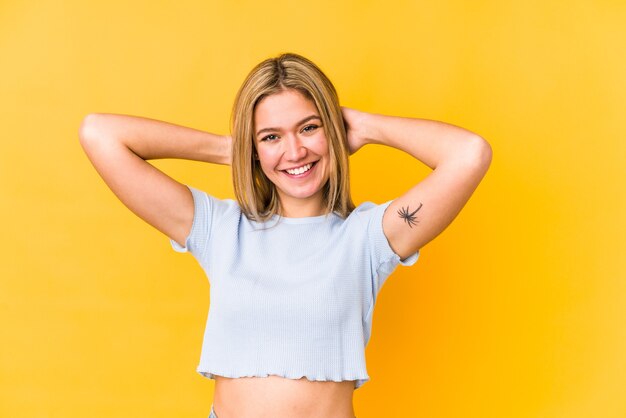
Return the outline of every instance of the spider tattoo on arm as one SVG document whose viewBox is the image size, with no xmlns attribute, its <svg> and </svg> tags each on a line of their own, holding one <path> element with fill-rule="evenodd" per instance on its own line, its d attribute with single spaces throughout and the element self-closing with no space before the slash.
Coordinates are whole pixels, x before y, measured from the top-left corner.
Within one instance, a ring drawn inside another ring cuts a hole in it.
<svg viewBox="0 0 626 418">
<path fill-rule="evenodd" d="M 408 225 L 411 228 L 419 222 L 416 218 L 415 214 L 420 210 L 423 205 L 420 201 L 420 205 L 415 211 L 411 212 L 410 212 L 409 206 L 405 207 L 403 207 L 397 211 L 399 217 L 403 219 Z"/>
</svg>

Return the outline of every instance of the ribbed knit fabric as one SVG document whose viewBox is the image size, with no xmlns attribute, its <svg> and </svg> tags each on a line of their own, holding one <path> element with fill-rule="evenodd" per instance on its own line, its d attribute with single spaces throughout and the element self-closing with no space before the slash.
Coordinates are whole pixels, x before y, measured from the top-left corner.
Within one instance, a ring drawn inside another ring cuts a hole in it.
<svg viewBox="0 0 626 418">
<path fill-rule="evenodd" d="M 335 214 L 301 218 L 282 218 L 277 216 L 265 223 L 251 221 L 242 213 L 236 201 L 217 199 L 188 185 L 194 200 L 193 225 L 183 247 L 171 239 L 171 244 L 177 252 L 191 252 L 207 274 L 210 284 L 210 304 L 198 372 L 211 379 L 216 375 L 230 377 L 264 377 L 276 375 L 292 379 L 306 378 L 312 381 L 336 381 L 355 380 L 355 390 L 369 380 L 365 358 L 365 348 L 370 338 L 374 305 L 382 285 L 398 264 L 411 265 L 418 261 L 419 251 L 402 261 L 390 247 L 382 228 L 382 215 L 390 202 L 380 205 L 367 202 L 359 205 L 345 220 Z"/>
</svg>

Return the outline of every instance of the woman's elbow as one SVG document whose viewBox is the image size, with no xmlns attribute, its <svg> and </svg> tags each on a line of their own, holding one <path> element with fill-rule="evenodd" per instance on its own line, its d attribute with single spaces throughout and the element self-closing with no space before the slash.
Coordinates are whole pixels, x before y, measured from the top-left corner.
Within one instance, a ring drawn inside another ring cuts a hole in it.
<svg viewBox="0 0 626 418">
<path fill-rule="evenodd" d="M 491 163 L 493 153 L 491 145 L 483 138 L 481 136 L 475 135 L 470 140 L 468 146 L 469 149 L 466 156 L 470 159 L 472 164 L 486 171 L 489 167 Z"/>
<path fill-rule="evenodd" d="M 93 141 L 99 136 L 99 124 L 103 114 L 95 113 L 90 113 L 83 118 L 79 128 L 79 139 L 80 143 L 84 145 L 88 142 Z"/>
</svg>

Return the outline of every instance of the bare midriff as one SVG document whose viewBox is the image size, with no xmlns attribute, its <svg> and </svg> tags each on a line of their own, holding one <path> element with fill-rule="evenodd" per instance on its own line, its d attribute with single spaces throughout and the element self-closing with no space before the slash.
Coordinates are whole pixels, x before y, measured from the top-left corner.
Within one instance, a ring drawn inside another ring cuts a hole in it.
<svg viewBox="0 0 626 418">
<path fill-rule="evenodd" d="M 305 378 L 295 380 L 273 375 L 266 377 L 253 377 L 231 378 L 215 376 L 215 387 L 213 405 L 214 411 L 218 418 L 317 418 L 321 417 L 330 418 L 354 418 L 353 399 L 353 393 L 355 386 L 355 381 L 310 381 Z"/>
</svg>

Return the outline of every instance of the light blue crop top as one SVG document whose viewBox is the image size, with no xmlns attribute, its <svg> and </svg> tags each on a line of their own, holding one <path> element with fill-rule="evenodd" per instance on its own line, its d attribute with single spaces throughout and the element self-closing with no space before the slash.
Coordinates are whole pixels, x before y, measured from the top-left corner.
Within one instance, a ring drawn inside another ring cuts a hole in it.
<svg viewBox="0 0 626 418">
<path fill-rule="evenodd" d="M 251 221 L 242 213 L 236 201 L 217 199 L 188 185 L 194 200 L 194 216 L 191 231 L 183 247 L 171 239 L 171 244 L 177 252 L 191 252 L 207 274 L 210 284 L 210 304 L 198 372 L 213 380 L 215 375 L 230 377 L 264 377 L 276 375 L 292 379 L 306 378 L 312 381 L 336 381 L 355 380 L 355 390 L 369 380 L 365 359 L 365 349 L 370 337 L 374 304 L 382 285 L 398 264 L 411 265 L 418 261 L 419 251 L 402 261 L 391 249 L 382 229 L 382 215 L 390 202 L 380 205 L 367 202 L 359 205 L 345 220 L 335 214 L 301 218 L 275 218 L 265 223 Z"/>
</svg>

